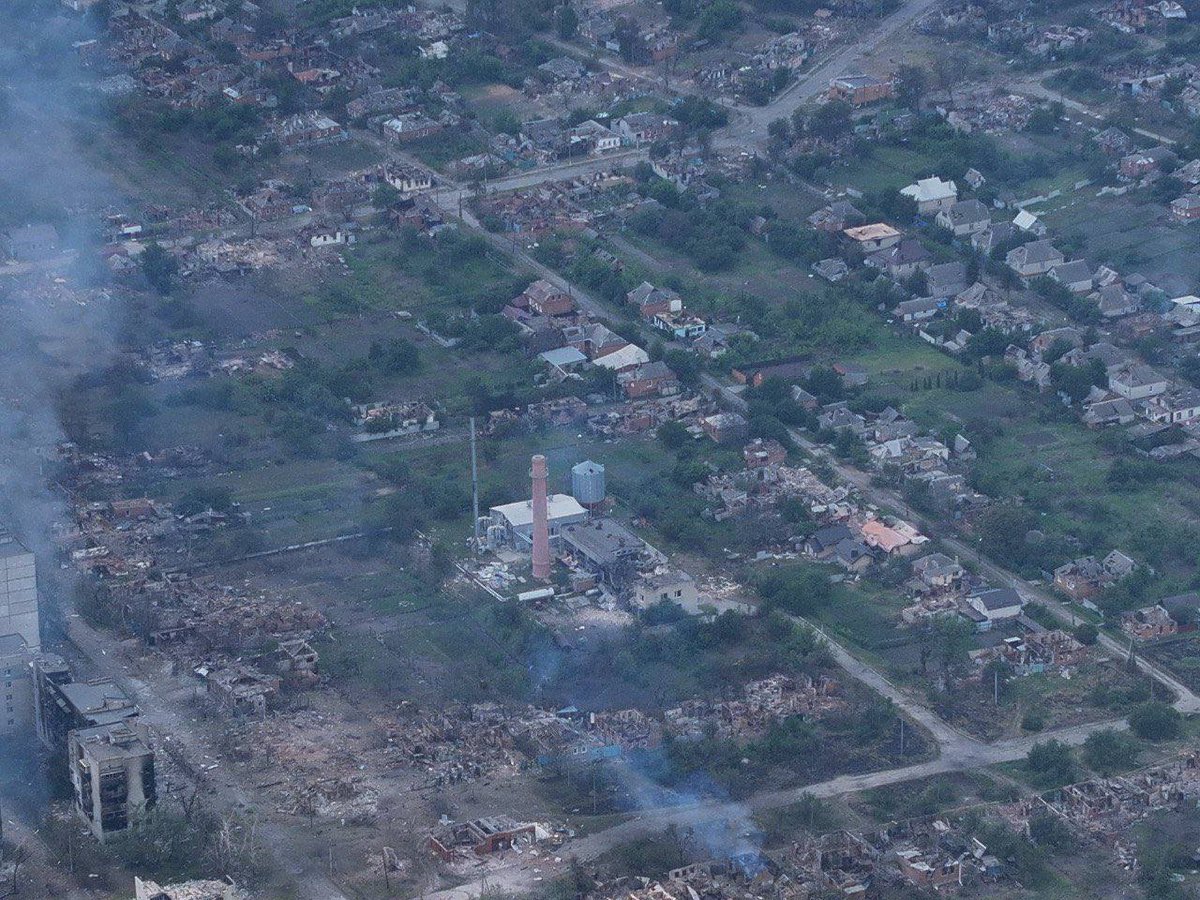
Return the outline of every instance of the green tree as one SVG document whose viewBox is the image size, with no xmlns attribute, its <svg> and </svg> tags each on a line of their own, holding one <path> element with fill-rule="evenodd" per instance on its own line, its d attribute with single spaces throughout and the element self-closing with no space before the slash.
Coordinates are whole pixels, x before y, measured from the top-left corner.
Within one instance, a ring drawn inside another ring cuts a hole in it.
<svg viewBox="0 0 1200 900">
<path fill-rule="evenodd" d="M 1022 717 L 1021 726 L 1022 730 L 1029 732 L 1040 732 L 1044 728 L 1046 723 L 1044 712 L 1035 709 L 1027 711 Z"/>
<path fill-rule="evenodd" d="M 781 142 L 785 142 L 790 138 L 791 132 L 790 124 L 786 118 L 777 118 L 768 123 L 768 132 L 771 138 Z"/>
<path fill-rule="evenodd" d="M 1073 848 L 1075 843 L 1074 835 L 1065 823 L 1057 816 L 1050 813 L 1044 812 L 1036 815 L 1029 821 L 1029 836 L 1032 842 L 1036 845 L 1057 853 L 1067 851 Z"/>
<path fill-rule="evenodd" d="M 834 140 L 850 132 L 852 119 L 852 110 L 849 104 L 838 100 L 832 100 L 819 107 L 808 120 L 808 129 L 815 136 L 829 140 Z"/>
<path fill-rule="evenodd" d="M 1093 645 L 1097 642 L 1099 635 L 1099 629 L 1093 624 L 1084 622 L 1076 626 L 1073 633 L 1076 640 L 1087 646 Z"/>
<path fill-rule="evenodd" d="M 1139 749 L 1138 741 L 1127 733 L 1110 728 L 1094 732 L 1088 736 L 1083 745 L 1083 758 L 1086 764 L 1106 778 L 1135 764 Z"/>
<path fill-rule="evenodd" d="M 1154 742 L 1173 739 L 1179 734 L 1182 722 L 1180 713 L 1170 705 L 1162 702 L 1149 702 L 1140 705 L 1129 716 L 1130 728 L 1140 738 Z"/>
<path fill-rule="evenodd" d="M 372 204 L 376 209 L 383 210 L 389 209 L 399 201 L 401 197 L 401 192 L 392 185 L 382 181 L 372 192 L 371 197 Z"/>
<path fill-rule="evenodd" d="M 416 373 L 422 369 L 422 361 L 419 348 L 410 341 L 402 338 L 394 338 L 383 343 L 373 342 L 368 353 L 368 360 L 384 374 L 393 375 L 404 375 Z"/>
<path fill-rule="evenodd" d="M 1059 785 L 1069 783 L 1075 779 L 1075 761 L 1071 750 L 1068 746 L 1057 740 L 1035 742 L 1027 755 L 1026 766 L 1039 783 L 1047 785 Z"/>
<path fill-rule="evenodd" d="M 743 9 L 731 0 L 716 0 L 705 9 L 700 18 L 697 30 L 697 37 L 714 42 L 730 37 L 740 27 L 743 17 Z"/>
<path fill-rule="evenodd" d="M 570 40 L 574 38 L 577 32 L 579 22 L 578 15 L 572 7 L 568 4 L 564 4 L 559 9 L 556 15 L 556 29 L 559 36 L 562 40 Z"/>
<path fill-rule="evenodd" d="M 689 441 L 690 435 L 684 425 L 676 420 L 670 420 L 660 425 L 656 433 L 658 439 L 667 449 L 677 450 L 684 446 Z"/>
<path fill-rule="evenodd" d="M 922 67 L 911 65 L 904 65 L 897 70 L 896 77 L 897 85 L 896 94 L 898 102 L 902 105 L 914 110 L 918 108 L 927 88 L 928 75 Z"/>
<path fill-rule="evenodd" d="M 1025 536 L 1036 524 L 1034 513 L 1025 507 L 1012 504 L 995 504 L 987 509 L 980 518 L 978 528 L 982 546 L 992 555 L 1006 564 L 1024 566 L 1029 560 L 1030 548 Z"/>
<path fill-rule="evenodd" d="M 175 257 L 156 242 L 152 242 L 144 250 L 141 256 L 141 266 L 142 272 L 147 281 L 158 293 L 166 295 L 172 290 L 175 276 L 178 270 L 178 262 Z"/>
</svg>

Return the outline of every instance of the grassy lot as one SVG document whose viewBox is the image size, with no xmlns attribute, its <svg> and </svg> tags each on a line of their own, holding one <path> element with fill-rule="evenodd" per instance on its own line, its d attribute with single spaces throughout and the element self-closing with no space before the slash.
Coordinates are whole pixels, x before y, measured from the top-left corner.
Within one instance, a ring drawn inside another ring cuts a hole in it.
<svg viewBox="0 0 1200 900">
<path fill-rule="evenodd" d="M 702 289 L 720 297 L 748 293 L 775 303 L 783 302 L 797 294 L 824 295 L 828 289 L 826 284 L 773 253 L 758 241 L 748 241 L 738 258 L 737 264 L 729 271 L 705 274 L 699 283 Z M 696 278 L 696 267 L 686 256 L 667 247 L 652 238 L 631 231 L 624 232 L 617 244 L 619 249 L 633 248 L 632 260 L 662 274 L 668 274 L 689 281 Z"/>
<path fill-rule="evenodd" d="M 486 149 L 487 144 L 481 137 L 473 133 L 458 131 L 452 131 L 410 141 L 405 144 L 405 150 L 432 167 L 439 168 L 453 161 L 482 152 Z"/>
<path fill-rule="evenodd" d="M 276 547 L 329 537 L 356 530 L 362 525 L 361 512 L 365 494 L 373 488 L 373 479 L 352 465 L 331 460 L 298 460 L 281 464 L 224 473 L 205 478 L 181 478 L 153 485 L 151 495 L 173 503 L 192 489 L 199 488 L 228 490 L 232 498 L 250 518 L 250 524 L 261 537 L 263 548 Z"/>
<path fill-rule="evenodd" d="M 873 333 L 871 349 L 846 356 L 843 361 L 863 366 L 870 376 L 869 391 L 895 397 L 907 403 L 914 379 L 960 370 L 962 366 L 950 357 L 920 341 L 914 341 L 910 335 L 885 328 Z M 953 394 L 958 392 L 945 391 L 940 393 Z"/>
<path fill-rule="evenodd" d="M 851 808 L 865 820 L 881 826 L 893 822 L 915 817 L 928 816 L 975 804 L 1012 800 L 1018 792 L 1011 784 L 982 772 L 945 773 L 943 774 L 900 784 L 871 789 L 852 796 L 849 801 Z"/>
<path fill-rule="evenodd" d="M 904 147 L 890 146 L 875 146 L 867 157 L 849 159 L 830 168 L 829 179 L 833 183 L 851 186 L 865 193 L 874 193 L 897 190 L 913 182 L 918 178 L 936 174 L 938 160 L 935 156 Z"/>
<path fill-rule="evenodd" d="M 463 86 L 460 90 L 469 109 L 476 113 L 478 120 L 486 124 L 493 121 L 499 116 L 515 116 L 520 122 L 541 117 L 547 114 L 544 108 L 536 101 L 531 99 L 519 90 L 500 84 Z"/>
<path fill-rule="evenodd" d="M 358 170 L 377 164 L 383 160 L 383 155 L 379 149 L 372 144 L 357 140 L 352 140 L 339 143 L 319 146 L 308 149 L 303 156 L 303 168 L 307 170 L 308 166 L 318 170 L 327 177 L 335 177 L 341 174 Z"/>
<path fill-rule="evenodd" d="M 468 308 L 472 301 L 502 287 L 507 290 L 513 274 L 506 261 L 484 252 L 448 258 L 438 251 L 438 244 L 429 239 L 417 238 L 398 245 L 394 238 L 385 237 L 357 245 L 347 257 L 351 277 L 310 295 L 310 303 L 344 306 L 343 313 L 364 307 L 371 310 L 404 311 L 420 316 L 438 309 Z"/>
<path fill-rule="evenodd" d="M 768 175 L 763 182 L 749 181 L 722 185 L 722 197 L 741 204 L 758 205 L 768 205 L 775 211 L 781 221 L 802 225 L 810 214 L 827 204 L 827 200 L 815 192 L 799 189 L 787 181 L 774 178 Z"/>
<path fill-rule="evenodd" d="M 1101 445 L 1102 437 L 1072 421 L 1031 423 L 1027 417 L 1022 420 L 1001 420 L 1002 434 L 981 450 L 974 478 L 982 491 L 992 496 L 1021 496 L 1042 513 L 1045 532 L 1076 536 L 1088 550 L 1121 547 L 1155 564 L 1183 564 L 1182 544 L 1194 534 L 1200 507 L 1200 488 L 1194 478 L 1194 462 L 1164 463 L 1164 479 L 1129 489 L 1117 489 L 1106 479 L 1115 457 Z M 1152 531 L 1147 531 L 1147 522 L 1157 523 Z"/>
<path fill-rule="evenodd" d="M 426 593 L 425 602 L 403 598 L 390 610 L 387 596 L 369 596 L 368 615 L 347 612 L 333 618 L 336 626 L 333 638 L 321 644 L 323 666 L 348 689 L 361 689 L 386 695 L 390 703 L 404 697 L 454 699 L 466 702 L 524 699 L 530 689 L 531 675 L 526 662 L 539 646 L 550 647 L 547 633 L 513 607 L 502 606 L 472 587 L 459 586 Z"/>
</svg>

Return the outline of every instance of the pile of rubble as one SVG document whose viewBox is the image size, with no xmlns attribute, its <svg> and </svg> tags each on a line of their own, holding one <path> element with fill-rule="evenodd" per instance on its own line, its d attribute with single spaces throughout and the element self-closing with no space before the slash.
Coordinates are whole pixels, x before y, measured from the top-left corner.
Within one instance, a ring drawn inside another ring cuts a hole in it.
<svg viewBox="0 0 1200 900">
<path fill-rule="evenodd" d="M 367 824 L 374 820 L 378 811 L 379 792 L 362 776 L 324 778 L 307 782 L 288 792 L 284 803 L 278 810 L 284 814 L 341 821 L 356 824 Z"/>
<path fill-rule="evenodd" d="M 729 855 L 670 870 L 665 879 L 623 878 L 601 886 L 588 895 L 589 900 L 695 900 L 702 897 L 714 900 L 806 900 L 818 896 L 889 896 L 909 886 L 945 895 L 973 882 L 995 882 L 1005 875 L 1004 866 L 962 822 L 944 818 L 924 818 L 898 823 L 875 832 L 840 831 L 801 839 L 780 851 L 765 851 L 739 846 Z"/>
<path fill-rule="evenodd" d="M 844 486 L 833 488 L 826 485 L 806 467 L 793 467 L 782 464 L 771 464 L 742 471 L 711 475 L 694 486 L 694 492 L 710 501 L 709 514 L 718 522 L 749 510 L 775 506 L 780 500 L 793 498 L 803 500 L 814 514 L 836 518 L 847 517 L 858 508 L 850 499 L 850 490 Z"/>
<path fill-rule="evenodd" d="M 598 435 L 606 437 L 646 433 L 669 421 L 680 422 L 695 433 L 699 433 L 699 419 L 709 410 L 709 406 L 700 396 L 671 396 L 669 397 L 629 401 L 614 409 L 589 417 L 587 423 L 589 430 Z"/>
<path fill-rule="evenodd" d="M 262 720 L 243 720 L 235 734 L 231 754 L 236 758 L 255 759 L 260 770 L 271 778 L 257 787 L 272 796 L 278 809 L 285 814 L 362 822 L 370 821 L 376 814 L 380 794 L 370 772 L 384 770 L 387 761 L 376 732 L 363 733 L 349 728 L 343 718 L 310 710 L 278 714 Z"/>
<path fill-rule="evenodd" d="M 516 748 L 510 721 L 501 708 L 494 704 L 476 704 L 469 707 L 457 706 L 417 714 L 407 719 L 399 719 L 386 724 L 388 756 L 398 756 L 412 767 L 427 772 L 433 785 L 439 786 L 488 777 L 503 769 L 517 770 L 523 761 Z"/>
<path fill-rule="evenodd" d="M 665 712 L 666 728 L 676 737 L 688 740 L 699 740 L 711 734 L 726 740 L 746 741 L 762 737 L 773 724 L 794 716 L 820 715 L 843 706 L 838 681 L 822 675 L 816 680 L 806 675 L 791 678 L 780 674 L 744 686 L 742 698 L 733 700 L 692 700 Z"/>
<path fill-rule="evenodd" d="M 1176 760 L 1132 774 L 1105 779 L 1097 779 L 1063 787 L 1049 793 L 1025 799 L 1000 809 L 1001 815 L 1014 826 L 1024 830 L 1033 817 L 1048 812 L 1067 824 L 1075 833 L 1088 838 L 1111 850 L 1120 864 L 1126 869 L 1137 870 L 1137 848 L 1131 839 L 1134 825 L 1152 813 L 1163 810 L 1194 809 L 1200 797 L 1200 755 L 1188 751 Z"/>
<path fill-rule="evenodd" d="M 996 94 L 993 90 L 981 89 L 963 94 L 956 93 L 955 102 L 939 108 L 947 122 L 956 129 L 968 133 L 978 131 L 993 134 L 1021 131 L 1027 127 L 1030 119 L 1037 106 L 1028 98 L 1013 94 Z"/>
</svg>

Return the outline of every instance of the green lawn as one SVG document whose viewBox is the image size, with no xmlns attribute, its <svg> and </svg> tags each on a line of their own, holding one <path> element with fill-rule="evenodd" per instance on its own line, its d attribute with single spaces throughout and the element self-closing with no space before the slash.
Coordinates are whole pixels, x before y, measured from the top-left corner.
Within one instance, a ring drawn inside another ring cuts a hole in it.
<svg viewBox="0 0 1200 900">
<path fill-rule="evenodd" d="M 914 182 L 918 178 L 940 173 L 935 171 L 938 161 L 934 156 L 903 147 L 891 146 L 874 146 L 868 155 L 860 159 L 856 158 L 831 167 L 829 178 L 833 183 L 851 186 L 865 193 L 874 193 L 896 190 Z"/>
</svg>

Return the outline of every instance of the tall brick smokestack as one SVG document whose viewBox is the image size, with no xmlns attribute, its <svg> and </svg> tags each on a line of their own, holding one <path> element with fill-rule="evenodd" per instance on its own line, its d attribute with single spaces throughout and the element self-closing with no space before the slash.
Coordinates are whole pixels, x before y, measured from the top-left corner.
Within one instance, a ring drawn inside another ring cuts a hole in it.
<svg viewBox="0 0 1200 900">
<path fill-rule="evenodd" d="M 547 491 L 548 468 L 545 455 L 533 455 L 531 466 L 532 490 L 532 573 L 534 578 L 541 581 L 549 581 L 551 573 L 548 526 Z"/>
</svg>

